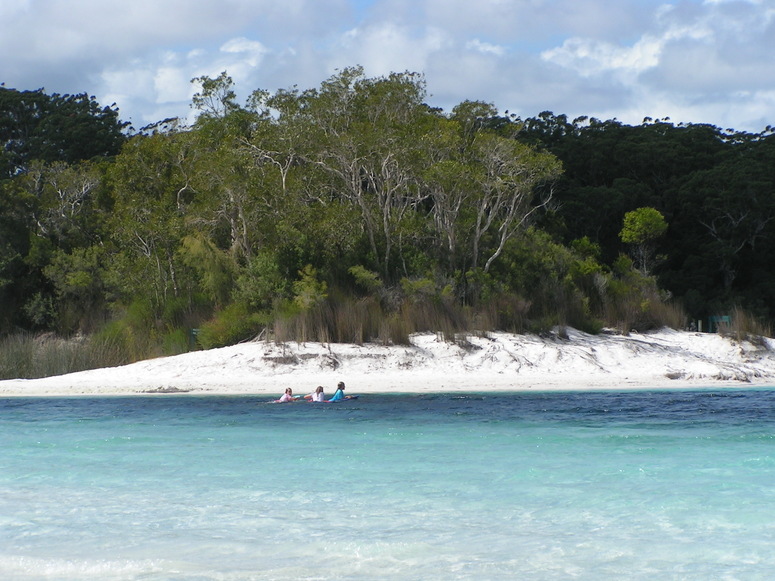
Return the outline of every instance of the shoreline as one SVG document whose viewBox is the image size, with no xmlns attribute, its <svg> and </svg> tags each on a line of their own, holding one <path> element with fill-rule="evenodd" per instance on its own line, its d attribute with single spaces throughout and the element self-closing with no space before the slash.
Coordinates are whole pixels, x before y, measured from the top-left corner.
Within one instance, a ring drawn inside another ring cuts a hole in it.
<svg viewBox="0 0 775 581">
<path fill-rule="evenodd" d="M 490 333 L 485 337 L 469 336 L 454 343 L 443 341 L 434 334 L 414 334 L 411 346 L 250 342 L 234 346 L 143 361 L 119 367 L 98 369 L 38 379 L 0 380 L 0 397 L 125 396 L 176 395 L 246 395 L 279 397 L 287 386 L 298 395 L 309 393 L 320 384 L 331 395 L 338 380 L 347 383 L 347 393 L 358 394 L 492 393 L 720 389 L 758 389 L 775 387 L 775 341 L 764 338 L 755 345 L 715 335 L 663 329 L 655 332 L 625 336 L 609 334 L 589 335 L 569 328 L 566 336 L 555 333 L 545 336 Z"/>
<path fill-rule="evenodd" d="M 677 382 L 669 385 L 656 386 L 652 385 L 599 386 L 591 385 L 567 387 L 551 386 L 535 386 L 523 388 L 509 388 L 505 387 L 489 388 L 451 389 L 442 388 L 373 390 L 354 387 L 347 391 L 356 396 L 419 396 L 426 395 L 449 396 L 510 396 L 524 394 L 540 394 L 587 393 L 592 394 L 613 393 L 660 392 L 683 392 L 760 391 L 775 390 L 775 381 L 752 384 L 736 382 L 698 383 Z M 107 390 L 94 391 L 66 390 L 27 391 L 15 390 L 0 392 L 0 399 L 29 399 L 128 398 L 150 397 L 157 398 L 186 397 L 199 397 L 270 398 L 266 404 L 282 395 L 282 391 L 254 389 L 246 390 L 214 389 L 204 388 L 202 389 L 144 390 L 140 389 L 115 391 Z M 325 391 L 325 397 L 331 397 L 335 388 Z M 301 389 L 293 393 L 308 393 Z"/>
</svg>

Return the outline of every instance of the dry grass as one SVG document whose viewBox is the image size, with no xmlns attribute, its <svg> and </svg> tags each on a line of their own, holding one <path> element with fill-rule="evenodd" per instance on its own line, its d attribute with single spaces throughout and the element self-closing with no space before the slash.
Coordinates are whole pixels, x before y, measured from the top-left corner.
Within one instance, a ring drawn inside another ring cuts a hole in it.
<svg viewBox="0 0 775 581">
<path fill-rule="evenodd" d="M 719 326 L 719 333 L 733 337 L 739 341 L 747 340 L 756 343 L 761 343 L 760 337 L 772 337 L 772 327 L 768 324 L 764 323 L 746 311 L 737 306 L 733 308 L 728 325 L 724 324 Z"/>
<path fill-rule="evenodd" d="M 29 379 L 53 376 L 91 369 L 109 367 L 128 363 L 130 359 L 125 351 L 118 343 L 93 336 L 68 340 L 59 339 L 50 335 L 36 337 L 30 334 L 23 333 L 7 337 L 0 341 L 0 379 L 9 379 L 20 378 Z"/>
</svg>

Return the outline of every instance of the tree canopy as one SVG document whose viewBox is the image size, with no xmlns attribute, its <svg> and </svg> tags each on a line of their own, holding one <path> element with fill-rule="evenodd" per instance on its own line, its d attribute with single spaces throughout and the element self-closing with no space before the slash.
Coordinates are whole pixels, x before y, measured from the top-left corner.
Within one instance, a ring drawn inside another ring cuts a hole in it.
<svg viewBox="0 0 775 581">
<path fill-rule="evenodd" d="M 70 164 L 98 157 L 117 155 L 126 138 L 124 131 L 128 124 L 120 121 L 116 105 L 101 107 L 94 97 L 85 93 L 73 95 L 47 94 L 41 89 L 33 91 L 20 91 L 0 86 L 0 179 L 9 178 L 26 171 L 30 163 L 37 160 L 49 163 L 59 161 Z"/>
<path fill-rule="evenodd" d="M 670 295 L 682 300 L 688 316 L 701 318 L 738 304 L 769 320 L 775 299 L 768 260 L 773 244 L 775 142 L 772 135 L 736 133 L 705 125 L 679 125 L 646 119 L 640 126 L 544 113 L 528 120 L 500 114 L 493 104 L 466 100 L 448 113 L 428 106 L 425 77 L 412 71 L 368 78 L 361 67 L 348 67 L 311 89 L 255 90 L 242 106 L 227 73 L 194 79 L 197 120 L 190 128 L 169 120 L 151 131 L 127 137 L 115 106 L 101 108 L 93 98 L 0 89 L 0 299 L 0 334 L 14 329 L 104 332 L 146 354 L 140 336 L 166 351 L 191 348 L 190 328 L 198 328 L 200 345 L 222 345 L 268 331 L 276 336 L 336 341 L 400 340 L 413 330 L 459 331 L 476 329 L 537 330 L 567 324 L 594 331 L 607 324 L 627 330 L 665 324 L 663 304 Z"/>
</svg>

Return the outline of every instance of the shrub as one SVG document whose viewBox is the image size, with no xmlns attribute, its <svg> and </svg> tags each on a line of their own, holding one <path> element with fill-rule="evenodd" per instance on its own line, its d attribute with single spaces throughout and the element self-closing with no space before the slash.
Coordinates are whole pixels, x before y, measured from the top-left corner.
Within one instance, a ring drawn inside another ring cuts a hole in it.
<svg viewBox="0 0 775 581">
<path fill-rule="evenodd" d="M 382 288 L 383 284 L 378 274 L 367 269 L 360 265 L 357 265 L 350 268 L 349 272 L 355 280 L 356 284 L 369 293 L 373 293 Z"/>
<path fill-rule="evenodd" d="M 187 352 L 191 346 L 187 332 L 184 329 L 178 328 L 164 334 L 161 339 L 162 348 L 165 355 L 175 355 Z"/>
<path fill-rule="evenodd" d="M 275 257 L 269 253 L 261 253 L 251 259 L 236 281 L 235 302 L 240 302 L 245 304 L 255 311 L 269 310 L 281 299 L 287 295 L 289 284 L 281 274 Z"/>
<path fill-rule="evenodd" d="M 269 323 L 269 316 L 264 313 L 250 313 L 245 305 L 240 303 L 233 303 L 216 313 L 214 317 L 200 326 L 197 339 L 200 345 L 206 349 L 225 346 L 238 343 L 255 337 Z"/>
<path fill-rule="evenodd" d="M 748 340 L 759 344 L 760 337 L 772 337 L 772 330 L 771 326 L 761 321 L 740 307 L 735 305 L 732 311 L 728 328 L 720 327 L 720 332 L 730 335 L 739 341 Z"/>
</svg>

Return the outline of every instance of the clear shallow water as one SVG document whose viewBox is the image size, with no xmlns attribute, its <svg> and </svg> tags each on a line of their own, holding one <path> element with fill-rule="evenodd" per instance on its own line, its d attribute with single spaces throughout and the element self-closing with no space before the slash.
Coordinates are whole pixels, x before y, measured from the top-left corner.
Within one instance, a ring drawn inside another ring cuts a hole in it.
<svg viewBox="0 0 775 581">
<path fill-rule="evenodd" d="M 771 579 L 775 561 L 775 390 L 734 391 L 514 394 L 499 396 L 368 396 L 341 404 L 265 404 L 266 398 L 168 396 L 120 398 L 0 399 L 0 579 L 196 580 L 289 579 Z"/>
</svg>

